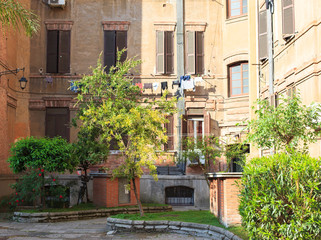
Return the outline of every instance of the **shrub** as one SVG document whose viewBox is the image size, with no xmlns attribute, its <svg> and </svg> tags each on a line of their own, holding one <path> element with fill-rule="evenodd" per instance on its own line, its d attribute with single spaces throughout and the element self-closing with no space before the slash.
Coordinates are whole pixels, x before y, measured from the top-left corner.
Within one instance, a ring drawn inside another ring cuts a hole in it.
<svg viewBox="0 0 321 240">
<path fill-rule="evenodd" d="M 301 153 L 295 153 L 289 154 L 283 153 L 271 156 L 253 159 L 245 166 L 241 184 L 240 204 L 239 209 L 242 219 L 242 224 L 249 233 L 251 239 L 320 239 L 321 233 L 321 164 L 320 160 Z"/>
</svg>

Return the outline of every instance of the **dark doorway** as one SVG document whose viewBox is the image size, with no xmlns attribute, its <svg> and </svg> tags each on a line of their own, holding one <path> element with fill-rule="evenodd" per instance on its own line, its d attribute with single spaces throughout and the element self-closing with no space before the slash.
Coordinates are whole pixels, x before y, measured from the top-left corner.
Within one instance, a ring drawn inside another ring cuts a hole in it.
<svg viewBox="0 0 321 240">
<path fill-rule="evenodd" d="M 194 189 L 192 188 L 187 187 L 183 186 L 176 186 L 172 187 L 167 187 L 165 190 L 165 203 L 170 205 L 179 206 L 193 206 L 194 204 Z"/>
<path fill-rule="evenodd" d="M 52 107 L 54 108 L 46 108 L 46 124 L 45 135 L 48 137 L 52 138 L 58 136 L 60 136 L 68 141 L 69 141 L 70 136 L 69 125 L 69 108 L 56 108 Z"/>
</svg>

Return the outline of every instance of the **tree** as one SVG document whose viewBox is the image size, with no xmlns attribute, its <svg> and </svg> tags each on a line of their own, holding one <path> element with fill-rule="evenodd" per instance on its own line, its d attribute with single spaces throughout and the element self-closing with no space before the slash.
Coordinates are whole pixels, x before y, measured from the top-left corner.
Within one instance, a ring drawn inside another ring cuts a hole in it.
<svg viewBox="0 0 321 240">
<path fill-rule="evenodd" d="M 214 166 L 216 162 L 216 158 L 221 156 L 222 152 L 219 142 L 219 139 L 213 136 L 207 136 L 209 137 L 198 138 L 190 137 L 186 137 L 183 142 L 184 147 L 183 156 L 183 162 L 191 161 L 190 166 L 194 165 L 200 167 L 205 177 L 208 186 L 210 187 L 210 183 L 207 177 L 206 178 L 207 173 L 211 170 L 211 166 Z"/>
<path fill-rule="evenodd" d="M 79 163 L 79 167 L 84 171 L 84 175 L 80 176 L 84 185 L 84 191 L 86 194 L 86 200 L 88 203 L 88 192 L 87 183 L 90 179 L 87 174 L 88 169 L 93 165 L 97 164 L 105 160 L 106 156 L 108 156 L 108 152 L 109 150 L 104 143 L 99 140 L 99 138 L 101 131 L 97 128 L 93 128 L 89 130 L 85 128 L 81 128 L 81 129 L 78 133 L 78 137 L 76 142 L 72 143 L 71 157 L 74 161 Z M 75 120 L 74 122 L 74 126 L 77 127 Z M 77 202 L 79 203 L 80 198 Z"/>
<path fill-rule="evenodd" d="M 70 144 L 60 137 L 50 139 L 48 138 L 42 138 L 28 137 L 15 142 L 11 148 L 11 155 L 8 160 L 10 167 L 14 173 L 23 173 L 27 177 L 23 177 L 21 183 L 24 187 L 17 186 L 16 189 L 30 189 L 30 183 L 35 184 L 34 191 L 36 196 L 41 196 L 42 207 L 44 207 L 45 203 L 45 176 L 47 172 L 53 173 L 54 172 L 62 173 L 68 170 L 72 172 L 79 162 L 73 162 L 70 156 Z M 35 178 L 39 180 L 34 181 Z"/>
<path fill-rule="evenodd" d="M 249 133 L 248 136 L 248 141 L 255 143 L 259 148 L 273 148 L 276 150 L 301 150 L 306 151 L 309 143 L 316 141 L 318 136 L 320 136 L 321 124 L 319 120 L 321 113 L 321 109 L 319 105 L 312 105 L 308 107 L 302 104 L 301 100 L 299 95 L 295 95 L 291 98 L 282 98 L 279 105 L 275 107 L 269 105 L 267 100 L 257 100 L 258 110 L 255 110 L 256 118 L 248 122 Z"/>
<path fill-rule="evenodd" d="M 16 29 L 20 29 L 20 24 L 24 30 L 27 36 L 31 36 L 34 33 L 38 31 L 39 27 L 39 19 L 37 15 L 23 7 L 20 3 L 14 0 L 0 0 L 0 23 L 5 27 L 12 27 Z"/>
<path fill-rule="evenodd" d="M 143 173 L 142 167 L 147 167 L 156 180 L 157 177 L 154 162 L 159 156 L 161 147 L 167 140 L 166 132 L 163 126 L 167 121 L 166 116 L 174 112 L 176 99 L 173 98 L 167 101 L 164 96 L 159 100 L 149 100 L 141 98 L 141 89 L 137 86 L 133 85 L 133 79 L 129 77 L 130 72 L 141 62 L 133 59 L 128 59 L 122 63 L 119 61 L 123 50 L 117 53 L 117 64 L 109 69 L 104 69 L 99 58 L 96 68 L 92 69 L 92 75 L 85 76 L 75 84 L 79 89 L 79 93 L 77 97 L 80 108 L 78 115 L 81 125 L 80 129 L 87 129 L 88 131 L 97 128 L 101 131 L 100 140 L 105 142 L 107 148 L 109 148 L 112 142 L 116 143 L 124 162 L 121 166 L 113 171 L 114 177 L 127 177 L 128 183 L 132 182 L 135 195 L 137 200 L 141 215 L 143 215 L 143 211 L 139 197 L 138 197 L 135 179 L 141 177 Z"/>
</svg>

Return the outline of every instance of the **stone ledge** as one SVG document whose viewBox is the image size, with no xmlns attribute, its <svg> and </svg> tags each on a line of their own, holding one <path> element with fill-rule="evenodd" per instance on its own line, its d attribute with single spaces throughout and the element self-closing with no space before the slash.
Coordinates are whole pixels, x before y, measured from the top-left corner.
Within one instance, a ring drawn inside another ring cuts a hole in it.
<svg viewBox="0 0 321 240">
<path fill-rule="evenodd" d="M 108 209 L 86 210 L 79 211 L 61 212 L 46 212 L 36 213 L 14 212 L 13 220 L 19 222 L 33 222 L 31 223 L 40 222 L 55 222 L 77 220 L 89 219 L 93 218 L 106 217 L 123 213 L 139 213 L 139 208 L 128 208 L 125 207 L 121 208 Z M 145 207 L 143 208 L 146 213 L 157 212 L 163 212 L 172 211 L 172 206 L 161 206 L 159 207 Z M 119 220 L 114 222 L 117 224 L 127 224 L 129 220 L 124 220 L 124 222 Z M 136 223 L 137 221 L 132 222 L 129 224 L 144 224 L 142 223 Z"/>
<path fill-rule="evenodd" d="M 191 223 L 185 222 L 161 221 L 135 221 L 123 219 L 112 218 L 108 217 L 107 220 L 107 229 L 115 231 L 138 231 L 137 227 L 135 225 L 139 224 L 139 231 L 152 232 L 150 231 L 157 232 L 166 232 L 182 234 L 197 236 L 205 237 L 209 239 L 213 239 L 236 240 L 243 240 L 231 232 L 222 228 L 204 224 Z"/>
</svg>

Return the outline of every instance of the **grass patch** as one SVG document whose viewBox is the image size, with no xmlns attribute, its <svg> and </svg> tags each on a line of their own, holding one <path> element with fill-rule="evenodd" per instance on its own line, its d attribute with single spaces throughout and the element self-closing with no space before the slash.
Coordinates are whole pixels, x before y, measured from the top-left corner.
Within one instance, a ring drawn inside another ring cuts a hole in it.
<svg viewBox="0 0 321 240">
<path fill-rule="evenodd" d="M 138 214 L 120 214 L 112 216 L 114 218 L 126 219 L 135 220 L 143 220 L 147 221 L 160 220 L 177 221 L 186 222 L 190 222 L 203 224 L 207 224 L 224 228 L 224 226 L 220 224 L 218 220 L 214 215 L 209 212 L 211 211 L 171 211 L 173 212 L 151 213 L 145 213 L 145 217 L 140 217 L 140 215 Z"/>
<path fill-rule="evenodd" d="M 211 225 L 223 228 L 228 230 L 232 232 L 244 240 L 249 240 L 248 236 L 245 230 L 241 226 L 226 228 L 221 224 L 219 222 L 217 218 L 209 211 L 195 211 L 177 211 L 157 213 L 145 213 L 145 217 L 142 217 L 138 214 L 119 214 L 110 217 L 115 218 L 124 219 L 149 221 L 160 220 L 174 221 L 189 222 Z"/>
<path fill-rule="evenodd" d="M 111 209 L 128 208 L 132 208 L 139 207 L 136 205 L 124 206 L 107 208 L 105 207 L 98 207 L 96 206 L 92 203 L 81 203 L 83 204 L 76 205 L 70 208 L 47 208 L 40 210 L 42 209 L 27 209 L 17 210 L 17 211 L 29 213 L 49 212 L 61 212 L 80 211 L 88 210 L 105 209 Z M 169 205 L 163 204 L 157 204 L 150 203 L 146 204 L 143 204 L 143 207 L 160 207 L 167 206 Z"/>
</svg>

